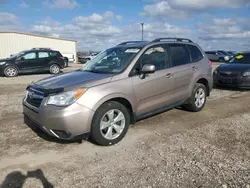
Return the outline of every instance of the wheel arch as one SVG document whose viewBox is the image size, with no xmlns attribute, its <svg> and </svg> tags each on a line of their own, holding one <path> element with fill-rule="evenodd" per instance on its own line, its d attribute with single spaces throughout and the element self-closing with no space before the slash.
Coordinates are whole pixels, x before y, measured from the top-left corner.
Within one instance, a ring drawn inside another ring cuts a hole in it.
<svg viewBox="0 0 250 188">
<path fill-rule="evenodd" d="M 58 62 L 52 61 L 51 62 L 50 61 L 48 65 L 49 67 L 47 68 L 50 68 L 51 65 L 55 64 L 59 66 L 61 70 L 62 68 L 62 67 Z"/>
<path fill-rule="evenodd" d="M 202 77 L 198 79 L 197 79 L 195 83 L 196 85 L 196 83 L 200 83 L 204 85 L 206 87 L 207 91 L 207 96 L 210 96 L 210 90 L 209 83 L 207 79 L 203 77 Z"/>
<path fill-rule="evenodd" d="M 122 94 L 111 94 L 113 95 L 109 95 L 103 98 L 96 103 L 93 109 L 95 111 L 102 105 L 107 102 L 112 101 L 118 102 L 125 106 L 129 111 L 131 118 L 131 123 L 134 123 L 135 118 L 134 117 L 134 108 L 132 101 L 130 101 L 126 95 Z"/>
</svg>

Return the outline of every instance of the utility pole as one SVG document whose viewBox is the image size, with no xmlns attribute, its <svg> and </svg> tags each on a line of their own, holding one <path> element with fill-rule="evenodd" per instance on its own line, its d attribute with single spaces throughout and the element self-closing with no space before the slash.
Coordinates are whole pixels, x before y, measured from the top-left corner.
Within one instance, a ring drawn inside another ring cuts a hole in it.
<svg viewBox="0 0 250 188">
<path fill-rule="evenodd" d="M 144 41 L 144 23 L 140 23 L 142 28 L 142 41 Z"/>
</svg>

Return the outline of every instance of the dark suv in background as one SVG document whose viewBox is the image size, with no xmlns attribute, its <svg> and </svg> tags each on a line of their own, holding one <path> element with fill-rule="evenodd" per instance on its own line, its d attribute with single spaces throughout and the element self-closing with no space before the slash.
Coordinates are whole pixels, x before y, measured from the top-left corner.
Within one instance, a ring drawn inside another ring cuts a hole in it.
<svg viewBox="0 0 250 188">
<path fill-rule="evenodd" d="M 0 59 L 0 74 L 3 76 L 10 77 L 14 77 L 20 74 L 21 73 L 28 73 L 43 72 L 48 71 L 52 74 L 57 74 L 65 67 L 65 63 L 64 58 L 60 52 L 58 51 L 53 50 L 44 48 L 37 48 L 26 51 L 23 51 L 10 57 L 11 58 L 4 59 Z"/>
</svg>

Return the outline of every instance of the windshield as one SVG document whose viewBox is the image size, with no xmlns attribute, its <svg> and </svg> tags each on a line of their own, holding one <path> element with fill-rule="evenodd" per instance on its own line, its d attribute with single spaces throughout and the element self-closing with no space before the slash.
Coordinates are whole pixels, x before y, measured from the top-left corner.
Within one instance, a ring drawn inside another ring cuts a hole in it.
<svg viewBox="0 0 250 188">
<path fill-rule="evenodd" d="M 25 54 L 26 51 L 22 51 L 16 54 L 14 54 L 10 57 L 12 58 L 16 58 L 19 57 L 24 54 Z"/>
<path fill-rule="evenodd" d="M 250 64 L 250 54 L 245 54 L 247 55 L 243 54 L 239 54 L 233 57 L 233 58 L 229 60 L 229 63 L 234 64 Z"/>
<path fill-rule="evenodd" d="M 142 48 L 136 47 L 129 48 L 127 47 L 115 47 L 102 52 L 99 54 L 80 69 L 82 71 L 98 73 L 109 74 L 116 74 L 124 71 L 126 68 L 141 49 Z"/>
</svg>

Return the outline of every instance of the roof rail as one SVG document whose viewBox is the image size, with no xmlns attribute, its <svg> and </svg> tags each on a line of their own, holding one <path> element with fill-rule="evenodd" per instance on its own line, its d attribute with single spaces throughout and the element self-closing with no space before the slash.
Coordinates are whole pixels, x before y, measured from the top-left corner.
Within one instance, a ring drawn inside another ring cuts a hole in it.
<svg viewBox="0 0 250 188">
<path fill-rule="evenodd" d="M 32 50 L 51 50 L 51 48 L 32 48 Z"/>
<path fill-rule="evenodd" d="M 125 41 L 127 42 L 123 42 L 117 45 L 117 46 L 122 45 L 133 44 L 142 43 L 149 42 L 147 41 Z"/>
<path fill-rule="evenodd" d="M 188 42 L 193 43 L 193 41 L 189 39 L 183 38 L 158 38 L 154 40 L 150 43 L 165 41 L 168 40 L 178 41 L 183 42 Z"/>
</svg>

